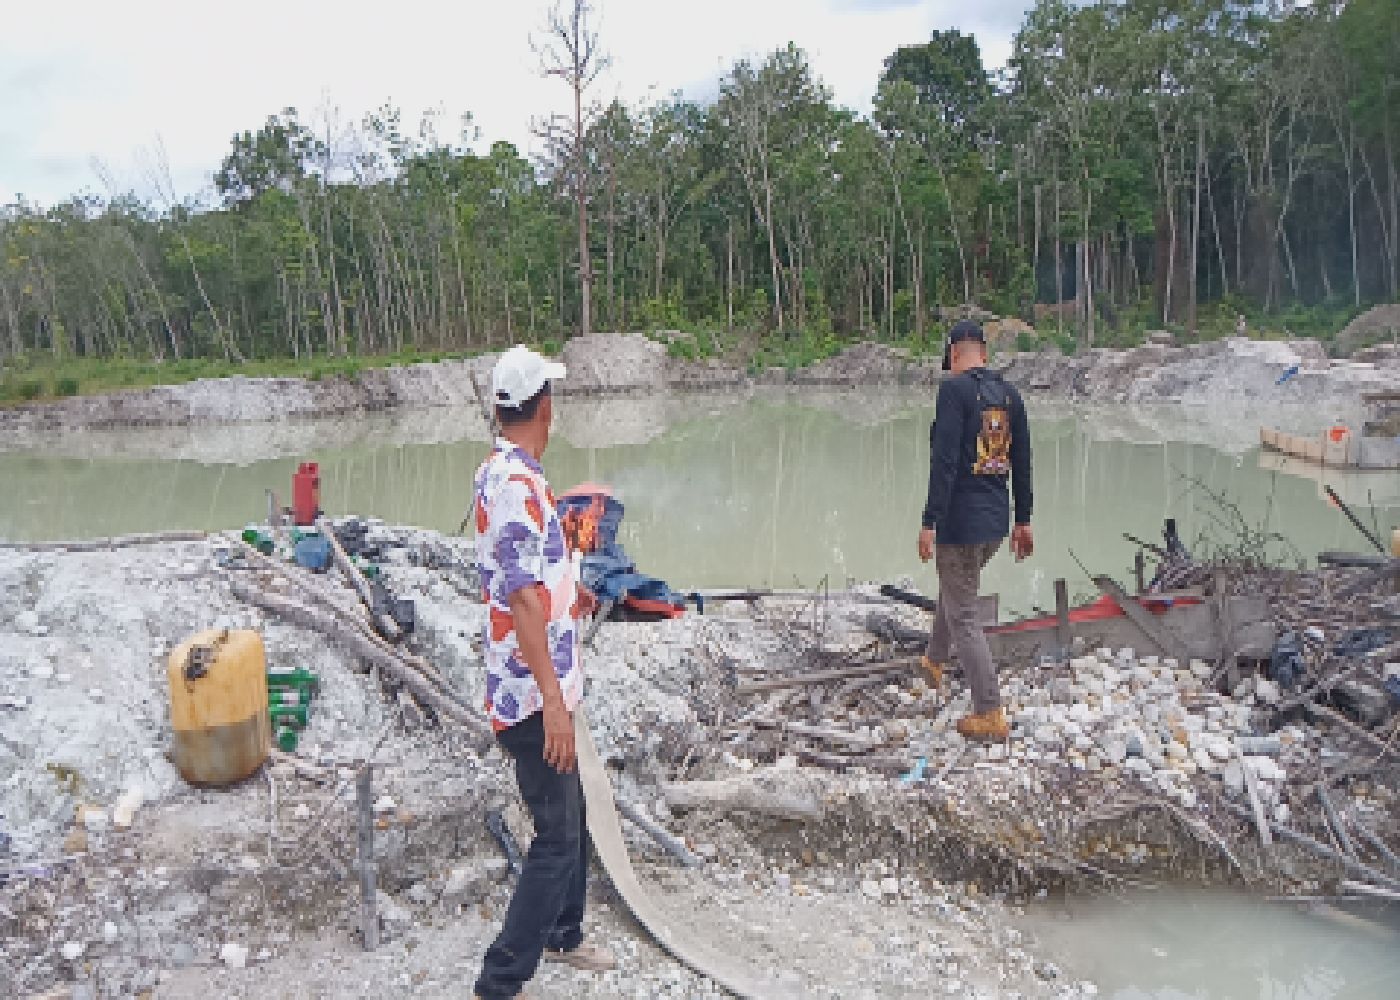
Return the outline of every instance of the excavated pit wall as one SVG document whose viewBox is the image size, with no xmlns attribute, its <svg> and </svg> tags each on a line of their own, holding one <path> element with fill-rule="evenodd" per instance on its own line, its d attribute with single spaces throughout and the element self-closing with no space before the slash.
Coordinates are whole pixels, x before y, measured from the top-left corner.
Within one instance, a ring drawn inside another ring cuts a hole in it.
<svg viewBox="0 0 1400 1000">
<path fill-rule="evenodd" d="M 1363 392 L 1400 390 L 1400 351 L 1372 350 L 1362 360 L 1333 361 L 1315 341 L 1266 342 L 1232 338 L 1183 348 L 1152 345 L 1124 351 L 1097 349 L 1073 358 L 1054 353 L 998 355 L 993 362 L 1026 392 L 1043 398 L 1095 403 L 1186 403 L 1196 405 L 1240 404 L 1321 408 L 1345 414 L 1355 408 Z M 320 379 L 235 377 L 0 409 L 0 440 L 21 441 L 47 432 L 120 427 L 166 427 L 303 421 L 318 417 L 440 407 L 476 408 L 480 405 L 472 377 L 487 391 L 495 354 L 468 359 L 368 370 L 355 376 Z M 576 398 L 743 392 L 757 386 L 849 388 L 884 385 L 931 389 L 941 377 L 938 361 L 882 344 L 857 343 L 836 356 L 800 369 L 770 369 L 752 374 L 716 361 L 690 362 L 669 358 L 664 345 L 639 334 L 595 334 L 568 341 L 561 355 L 571 374 L 558 388 L 561 396 Z"/>
</svg>

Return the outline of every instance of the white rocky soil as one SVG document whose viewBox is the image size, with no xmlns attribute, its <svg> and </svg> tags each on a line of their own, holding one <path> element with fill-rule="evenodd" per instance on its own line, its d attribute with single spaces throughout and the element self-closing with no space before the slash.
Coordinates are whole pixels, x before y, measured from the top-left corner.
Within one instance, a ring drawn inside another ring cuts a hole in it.
<svg viewBox="0 0 1400 1000">
<path fill-rule="evenodd" d="M 159 544 L 86 554 L 0 550 L 0 827 L 0 996 L 310 997 L 463 996 L 510 894 L 503 861 L 481 822 L 485 808 L 502 806 L 521 843 L 529 830 L 500 751 L 480 755 L 469 741 L 407 723 L 368 678 L 317 634 L 270 619 L 233 599 L 220 553 L 226 542 Z M 685 871 L 629 826 L 635 858 L 668 907 L 707 938 L 785 976 L 811 997 L 927 997 L 929 988 L 967 997 L 1085 996 L 1010 929 L 1015 914 L 972 882 L 946 885 L 898 858 L 849 859 L 839 842 L 816 854 L 797 830 L 776 837 L 694 812 L 685 827 L 705 866 Z M 266 635 L 270 665 L 311 669 L 323 682 L 294 763 L 278 763 L 230 790 L 199 790 L 184 784 L 170 762 L 165 657 L 189 633 L 209 626 L 258 628 Z M 588 659 L 595 727 L 604 755 L 625 767 L 620 786 L 668 824 L 680 823 L 651 789 L 652 770 L 702 733 L 695 706 L 694 624 L 606 625 Z M 482 682 L 474 646 L 482 612 L 463 573 L 408 565 L 417 542 L 461 554 L 462 541 L 403 530 L 388 576 L 399 594 L 417 600 L 420 647 L 476 700 Z M 538 997 L 705 997 L 717 989 L 661 953 L 623 912 L 600 877 L 590 927 L 622 959 L 619 971 L 593 979 L 553 966 L 538 980 Z M 382 948 L 366 954 L 357 942 L 350 765 L 369 754 L 381 733 L 375 758 Z"/>
<path fill-rule="evenodd" d="M 504 863 L 482 817 L 499 808 L 522 844 L 530 833 L 501 752 L 428 724 L 319 634 L 267 617 L 234 598 L 230 582 L 254 571 L 227 567 L 229 542 L 219 539 L 81 553 L 0 551 L 0 995 L 214 997 L 464 996 L 510 893 Z M 1261 741 L 1250 732 L 1279 692 L 1268 681 L 1248 681 L 1230 696 L 1206 690 L 1209 667 L 1116 650 L 1084 650 L 1065 667 L 1032 664 L 1004 673 L 1004 695 L 1016 727 L 1007 746 L 968 747 L 947 724 L 962 686 L 941 694 L 909 676 L 881 679 L 866 692 L 879 710 L 833 707 L 831 722 L 912 770 L 802 767 L 786 735 L 745 725 L 758 705 L 735 696 L 732 677 L 770 668 L 792 655 L 793 617 L 780 606 L 651 624 L 605 624 L 585 652 L 593 730 L 618 792 L 687 843 L 704 864 L 686 870 L 630 825 L 632 854 L 669 911 L 717 948 L 779 973 L 814 998 L 1093 996 L 1014 929 L 1024 901 L 1066 886 L 1186 874 L 1205 882 L 1260 878 L 1263 868 L 1248 827 L 1221 814 L 1222 803 L 1242 801 L 1247 768 L 1272 819 L 1287 823 L 1322 737 L 1298 725 Z M 260 628 L 272 666 L 310 668 L 322 681 L 297 753 L 230 790 L 189 788 L 171 766 L 165 655 L 192 632 L 211 626 Z M 378 525 L 389 585 L 417 606 L 415 646 L 472 704 L 480 703 L 479 629 L 482 619 L 465 540 Z M 539 980 L 537 997 L 710 997 L 717 991 L 652 945 L 598 877 L 590 932 L 620 955 L 619 971 L 595 978 L 552 967 Z M 366 756 L 376 761 L 375 816 L 383 947 L 369 954 L 358 945 L 352 775 Z M 825 643 L 857 647 L 870 595 L 833 603 Z M 1393 791 L 1377 782 L 1347 799 L 1349 814 L 1381 824 L 1395 808 Z M 748 804 L 696 806 L 695 790 L 748 788 Z M 1315 867 L 1297 866 L 1295 884 L 1324 887 Z"/>
</svg>

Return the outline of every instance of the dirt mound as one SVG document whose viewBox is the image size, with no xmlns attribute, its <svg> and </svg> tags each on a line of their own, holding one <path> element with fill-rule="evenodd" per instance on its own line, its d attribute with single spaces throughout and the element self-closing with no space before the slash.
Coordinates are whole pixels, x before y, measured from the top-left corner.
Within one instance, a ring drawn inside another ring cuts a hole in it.
<svg viewBox="0 0 1400 1000">
<path fill-rule="evenodd" d="M 1337 343 L 1344 352 L 1349 353 L 1362 348 L 1374 345 L 1379 341 L 1400 339 L 1400 302 L 1376 306 L 1357 317 L 1338 334 Z"/>
<path fill-rule="evenodd" d="M 665 388 L 667 364 L 666 347 L 639 334 L 595 334 L 570 339 L 563 348 L 561 359 L 569 370 L 568 379 L 561 389 L 570 394 L 587 394 L 632 391 L 658 391 Z"/>
<path fill-rule="evenodd" d="M 1097 349 L 1073 358 L 1050 352 L 1013 354 L 1003 373 L 1024 389 L 1071 400 L 1104 403 L 1166 403 L 1218 404 L 1222 402 L 1320 407 L 1341 412 L 1354 405 L 1362 393 L 1400 388 L 1400 373 L 1394 367 L 1331 361 L 1316 341 L 1275 342 L 1232 338 L 1180 348 L 1151 345 L 1124 351 Z"/>
</svg>

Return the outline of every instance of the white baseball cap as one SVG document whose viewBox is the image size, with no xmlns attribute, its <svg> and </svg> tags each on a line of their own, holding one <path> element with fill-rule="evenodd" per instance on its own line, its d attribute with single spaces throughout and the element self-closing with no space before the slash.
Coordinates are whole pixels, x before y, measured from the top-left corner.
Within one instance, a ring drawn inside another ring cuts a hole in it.
<svg viewBox="0 0 1400 1000">
<path fill-rule="evenodd" d="M 567 373 L 566 367 L 561 363 L 550 361 L 539 354 L 522 345 L 517 345 L 504 352 L 498 360 L 492 373 L 492 391 L 494 400 L 497 405 L 515 408 L 536 395 L 548 381 L 563 379 Z"/>
</svg>

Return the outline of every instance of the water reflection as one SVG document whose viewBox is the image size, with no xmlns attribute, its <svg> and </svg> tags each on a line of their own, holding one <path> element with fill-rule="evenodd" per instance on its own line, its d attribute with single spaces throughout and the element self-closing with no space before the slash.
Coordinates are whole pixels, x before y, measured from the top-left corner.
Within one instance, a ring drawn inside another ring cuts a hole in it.
<svg viewBox="0 0 1400 1000">
<path fill-rule="evenodd" d="M 916 562 L 913 545 L 926 486 L 929 398 L 889 393 L 804 393 L 797 396 L 656 398 L 648 400 L 569 400 L 561 408 L 559 432 L 546 457 L 547 472 L 559 488 L 584 480 L 611 482 L 628 507 L 623 541 L 641 565 L 683 587 L 812 585 L 822 580 L 911 578 L 921 588 L 936 588 L 932 571 Z M 298 460 L 315 457 L 322 465 L 323 501 L 330 512 L 357 512 L 452 531 L 460 524 L 486 437 L 479 413 L 438 410 L 304 424 L 74 435 L 0 455 L 0 537 L 20 539 L 75 537 L 167 528 L 226 528 L 262 517 L 267 487 L 285 496 Z M 1248 523 L 1268 522 L 1305 557 L 1324 549 L 1361 547 L 1354 530 L 1321 498 L 1317 481 L 1261 466 L 1236 418 L 1222 440 L 1210 419 L 1179 420 L 1137 410 L 1035 406 L 1033 410 L 1038 555 L 1021 567 L 1002 554 L 989 567 L 987 589 L 1001 592 L 1005 609 L 1021 611 L 1051 603 L 1051 580 L 1064 575 L 1074 593 L 1087 594 L 1092 586 L 1075 562 L 1129 579 L 1134 549 L 1121 534 L 1155 537 L 1164 516 L 1176 517 L 1186 540 L 1228 532 L 1228 517 L 1202 490 L 1227 494 Z M 1400 475 L 1367 475 L 1339 488 L 1385 531 L 1400 517 Z M 1210 442 L 1170 438 L 1172 427 Z"/>
</svg>

